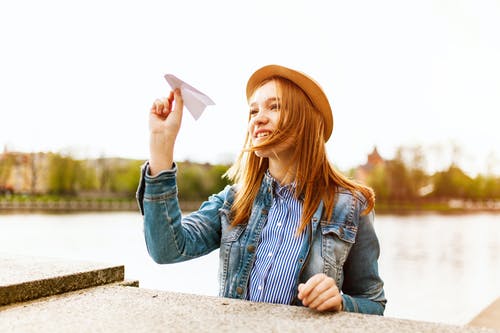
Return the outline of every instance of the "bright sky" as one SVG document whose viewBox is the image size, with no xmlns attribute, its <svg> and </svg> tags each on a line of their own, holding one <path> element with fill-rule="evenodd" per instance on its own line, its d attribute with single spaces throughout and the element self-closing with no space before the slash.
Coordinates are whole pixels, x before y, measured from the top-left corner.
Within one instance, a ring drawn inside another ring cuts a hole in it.
<svg viewBox="0 0 500 333">
<path fill-rule="evenodd" d="M 144 159 L 148 156 L 148 110 L 155 98 L 168 94 L 169 87 L 162 75 L 172 73 L 209 95 L 216 102 L 196 122 L 186 111 L 175 152 L 176 160 L 219 162 L 232 161 L 242 146 L 246 126 L 247 108 L 244 92 L 247 78 L 256 69 L 264 65 L 275 63 L 299 69 L 313 76 L 324 88 L 332 103 L 335 122 L 333 134 L 327 145 L 329 156 L 339 168 L 346 169 L 363 163 L 375 144 L 384 158 L 392 158 L 398 146 L 422 145 L 427 149 L 430 168 L 437 168 L 450 163 L 454 150 L 462 168 L 470 172 L 500 172 L 500 36 L 500 0 L 406 1 L 396 0 L 326 1 L 300 0 L 272 1 L 108 1 L 99 0 L 75 1 L 0 1 L 0 146 L 11 150 L 72 152 L 80 157 L 117 156 Z"/>
</svg>

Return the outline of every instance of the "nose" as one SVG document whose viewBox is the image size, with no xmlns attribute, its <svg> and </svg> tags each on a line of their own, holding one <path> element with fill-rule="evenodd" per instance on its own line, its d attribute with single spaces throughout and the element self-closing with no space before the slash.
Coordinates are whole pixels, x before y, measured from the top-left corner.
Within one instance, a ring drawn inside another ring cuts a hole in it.
<svg viewBox="0 0 500 333">
<path fill-rule="evenodd" d="M 257 114 L 256 113 L 252 119 L 252 121 L 254 125 L 258 125 L 267 124 L 269 120 L 264 110 L 260 110 Z"/>
</svg>

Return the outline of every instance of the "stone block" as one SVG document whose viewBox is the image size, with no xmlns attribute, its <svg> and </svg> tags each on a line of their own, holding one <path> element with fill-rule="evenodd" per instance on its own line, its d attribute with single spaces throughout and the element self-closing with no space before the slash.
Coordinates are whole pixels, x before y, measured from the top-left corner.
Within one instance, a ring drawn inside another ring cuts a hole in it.
<svg viewBox="0 0 500 333">
<path fill-rule="evenodd" d="M 117 266 L 101 263 L 96 263 L 73 261 L 67 261 L 62 259 L 50 258 L 38 258 L 7 255 L 0 255 L 0 296 L 0 306 L 17 302 L 21 302 L 62 293 L 121 281 L 124 281 L 124 266 Z"/>
</svg>

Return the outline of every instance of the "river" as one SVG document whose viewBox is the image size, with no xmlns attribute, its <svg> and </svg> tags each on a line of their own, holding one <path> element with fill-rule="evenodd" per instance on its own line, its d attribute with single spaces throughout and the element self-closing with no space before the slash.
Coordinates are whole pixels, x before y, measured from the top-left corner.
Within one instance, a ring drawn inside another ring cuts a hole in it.
<svg viewBox="0 0 500 333">
<path fill-rule="evenodd" d="M 385 290 L 388 301 L 385 316 L 461 325 L 465 324 L 500 295 L 500 214 L 477 213 L 461 215 L 443 215 L 431 214 L 400 216 L 394 215 L 380 215 L 376 217 L 375 226 L 381 245 L 381 255 L 379 263 L 380 274 L 385 283 Z M 217 285 L 218 251 L 188 262 L 169 265 L 156 265 L 148 256 L 144 241 L 141 215 L 133 212 L 113 212 L 109 213 L 48 214 L 0 214 L 0 252 L 26 255 L 87 260 L 125 265 L 126 279 L 140 280 L 140 287 L 206 295 L 217 295 Z"/>
</svg>

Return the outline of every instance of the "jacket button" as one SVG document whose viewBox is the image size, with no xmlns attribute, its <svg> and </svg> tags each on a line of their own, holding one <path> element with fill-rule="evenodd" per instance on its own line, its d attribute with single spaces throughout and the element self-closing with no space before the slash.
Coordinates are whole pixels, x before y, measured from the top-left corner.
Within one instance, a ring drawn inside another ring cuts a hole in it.
<svg viewBox="0 0 500 333">
<path fill-rule="evenodd" d="M 243 288 L 241 287 L 238 287 L 237 286 L 236 291 L 240 296 L 243 292 Z"/>
<path fill-rule="evenodd" d="M 248 245 L 247 247 L 247 251 L 250 253 L 254 253 L 255 251 L 255 246 L 253 245 Z"/>
</svg>

